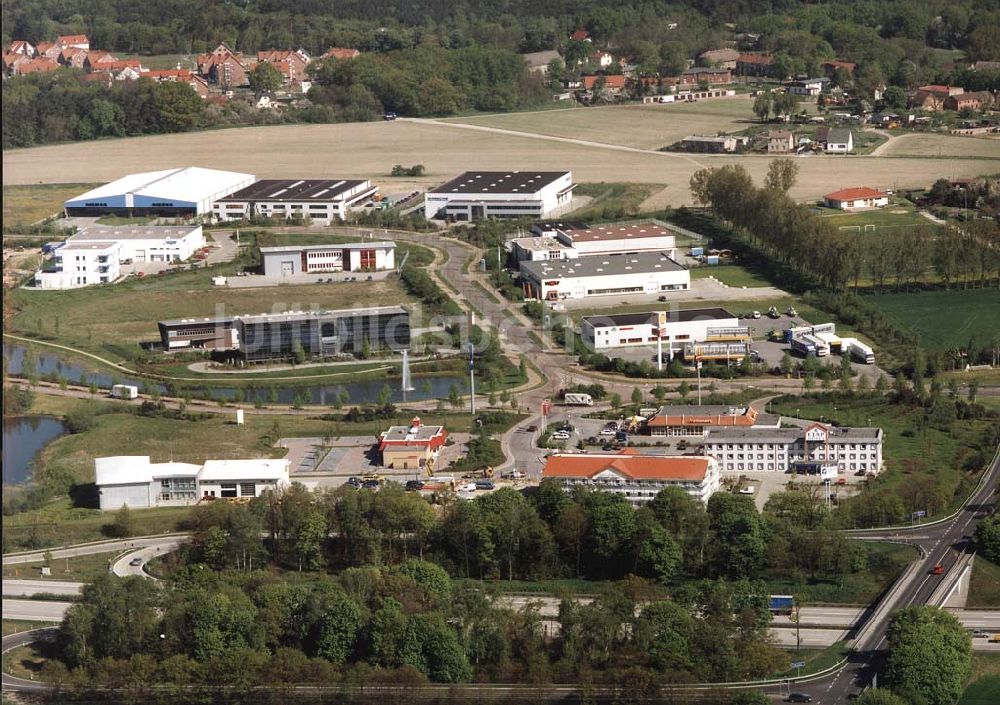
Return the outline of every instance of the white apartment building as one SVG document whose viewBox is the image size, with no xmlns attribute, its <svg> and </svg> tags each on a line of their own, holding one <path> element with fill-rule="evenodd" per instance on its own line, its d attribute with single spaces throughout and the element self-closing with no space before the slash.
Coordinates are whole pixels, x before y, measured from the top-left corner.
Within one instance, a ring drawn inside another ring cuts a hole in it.
<svg viewBox="0 0 1000 705">
<path fill-rule="evenodd" d="M 704 503 L 720 488 L 720 473 L 716 461 L 709 457 L 681 456 L 645 456 L 626 450 L 619 453 L 582 454 L 554 453 L 547 458 L 541 478 L 556 478 L 568 493 L 578 485 L 622 495 L 634 506 L 640 506 L 650 501 L 662 490 L 668 487 L 679 487 L 692 497 Z"/>
<path fill-rule="evenodd" d="M 69 289 L 101 284 L 111 283 L 120 278 L 120 255 L 121 243 L 112 241 L 97 241 L 73 243 L 68 241 L 55 251 L 50 271 L 40 270 L 36 272 L 33 283 L 34 287 L 41 289 Z"/>
<path fill-rule="evenodd" d="M 546 218 L 570 203 L 574 187 L 571 172 L 544 172 L 534 171 L 500 172 L 466 172 L 437 188 L 425 193 L 425 217 L 429 219 L 439 218 L 461 221 L 477 220 L 488 218 Z"/>
<path fill-rule="evenodd" d="M 704 442 L 704 453 L 715 459 L 723 472 L 799 472 L 820 473 L 823 468 L 836 468 L 836 474 L 861 473 L 879 474 L 883 466 L 882 448 L 884 435 L 881 428 L 843 428 L 814 423 L 804 428 L 711 428 Z"/>
</svg>

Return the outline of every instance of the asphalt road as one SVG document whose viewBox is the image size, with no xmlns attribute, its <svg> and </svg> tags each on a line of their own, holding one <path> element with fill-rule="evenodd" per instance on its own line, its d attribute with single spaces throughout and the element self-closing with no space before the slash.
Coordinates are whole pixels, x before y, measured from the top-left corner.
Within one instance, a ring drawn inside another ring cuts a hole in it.
<svg viewBox="0 0 1000 705">
<path fill-rule="evenodd" d="M 56 634 L 56 628 L 46 627 L 24 632 L 20 632 L 3 637 L 0 649 L 5 656 L 9 651 L 32 642 L 47 639 L 54 638 Z M 5 692 L 15 690 L 25 692 L 46 690 L 47 685 L 33 681 L 15 677 L 3 672 L 2 677 L 2 687 Z M 6 618 L 6 599 L 4 607 Z"/>
<path fill-rule="evenodd" d="M 15 599 L 5 597 L 3 601 L 2 614 L 3 619 L 51 622 L 60 622 L 66 611 L 75 603 L 67 602 Z"/>
</svg>

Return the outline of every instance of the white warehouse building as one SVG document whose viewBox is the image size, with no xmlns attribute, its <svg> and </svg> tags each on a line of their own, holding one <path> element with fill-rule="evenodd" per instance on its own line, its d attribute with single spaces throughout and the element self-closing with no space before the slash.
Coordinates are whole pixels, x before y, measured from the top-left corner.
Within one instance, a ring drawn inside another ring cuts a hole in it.
<svg viewBox="0 0 1000 705">
<path fill-rule="evenodd" d="M 559 242 L 574 249 L 578 256 L 601 255 L 644 252 L 669 251 L 676 247 L 676 236 L 664 226 L 651 222 L 627 225 L 612 225 L 596 226 L 575 222 L 539 222 L 531 228 L 536 235 L 553 237 Z"/>
<path fill-rule="evenodd" d="M 336 221 L 345 221 L 350 210 L 372 199 L 379 191 L 369 180 L 324 179 L 320 180 L 267 179 L 258 181 L 215 202 L 212 210 L 214 218 L 220 221 L 243 220 L 259 217 L 276 217 L 280 218 L 297 217 L 308 218 L 315 222 L 328 225 Z"/>
<path fill-rule="evenodd" d="M 270 278 L 279 278 L 305 274 L 332 272 L 365 272 L 389 270 L 395 268 L 395 243 L 387 241 L 303 246 L 297 245 L 260 248 L 263 265 L 264 275 Z"/>
<path fill-rule="evenodd" d="M 194 167 L 130 174 L 64 202 L 66 216 L 97 216 L 114 215 L 128 217 L 146 216 L 177 217 L 194 217 L 211 213 L 214 202 L 255 182 L 255 175 Z"/>
<path fill-rule="evenodd" d="M 45 289 L 64 289 L 115 282 L 121 275 L 121 263 L 174 262 L 186 260 L 205 244 L 202 226 L 193 226 L 97 226 L 83 228 L 53 249 L 52 270 L 36 272 L 33 286 Z"/>
<path fill-rule="evenodd" d="M 521 279 L 526 298 L 549 300 L 575 299 L 608 295 L 649 294 L 690 289 L 690 272 L 664 251 L 637 254 L 581 257 L 570 260 L 546 261 L 526 261 L 521 264 Z"/>
<path fill-rule="evenodd" d="M 95 483 L 98 489 L 100 509 L 106 511 L 119 509 L 126 504 L 130 509 L 164 506 L 182 506 L 196 503 L 204 498 L 251 498 L 259 496 L 266 490 L 283 488 L 289 484 L 289 462 L 284 459 L 210 460 L 202 465 L 176 462 L 151 463 L 149 456 L 116 456 L 95 459 Z"/>
<path fill-rule="evenodd" d="M 649 345 L 660 345 L 665 356 L 672 359 L 675 354 L 685 352 L 697 343 L 697 351 L 712 349 L 712 344 L 721 344 L 732 348 L 731 356 L 741 360 L 748 350 L 752 336 L 749 327 L 741 326 L 738 318 L 723 308 L 694 309 L 586 316 L 581 320 L 581 337 L 587 346 L 597 352 L 625 347 Z"/>
<path fill-rule="evenodd" d="M 439 218 L 464 221 L 492 218 L 546 218 L 571 203 L 574 186 L 571 172 L 539 172 L 533 171 L 501 172 L 466 172 L 437 188 L 425 193 L 425 218 L 430 219 Z"/>
</svg>

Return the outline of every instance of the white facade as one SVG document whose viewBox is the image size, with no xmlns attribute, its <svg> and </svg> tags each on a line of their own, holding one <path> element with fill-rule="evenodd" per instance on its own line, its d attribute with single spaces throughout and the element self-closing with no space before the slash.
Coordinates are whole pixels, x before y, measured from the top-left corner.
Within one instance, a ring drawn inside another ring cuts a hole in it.
<svg viewBox="0 0 1000 705">
<path fill-rule="evenodd" d="M 555 237 L 561 242 L 573 247 L 581 256 L 644 252 L 658 252 L 674 250 L 676 243 L 676 237 L 664 228 L 653 224 L 645 224 L 640 226 L 605 226 L 591 227 L 584 230 L 568 230 L 559 232 Z"/>
<path fill-rule="evenodd" d="M 845 154 L 853 151 L 854 144 L 853 139 L 853 132 L 848 129 L 833 128 L 829 131 L 825 149 L 826 153 L 841 153 Z"/>
<path fill-rule="evenodd" d="M 510 248 L 517 262 L 530 261 L 541 261 L 575 259 L 580 254 L 577 250 L 553 237 L 542 236 L 516 238 L 509 241 Z"/>
<path fill-rule="evenodd" d="M 101 284 L 111 283 L 120 278 L 120 242 L 109 242 L 94 241 L 83 243 L 66 243 L 54 251 L 53 267 L 54 271 L 39 271 L 35 273 L 34 286 L 41 289 L 69 289 Z"/>
<path fill-rule="evenodd" d="M 859 188 L 857 189 L 848 189 L 825 196 L 824 199 L 828 207 L 844 210 L 854 210 L 888 206 L 889 200 L 888 194 L 871 189 Z"/>
<path fill-rule="evenodd" d="M 175 462 L 151 463 L 149 456 L 115 456 L 95 459 L 95 483 L 98 489 L 100 509 L 106 511 L 116 510 L 126 505 L 131 509 L 163 506 L 180 506 L 193 504 L 206 497 L 217 498 L 249 498 L 260 496 L 265 490 L 282 488 L 289 484 L 289 464 L 287 460 L 211 460 L 202 465 Z"/>
<path fill-rule="evenodd" d="M 347 219 L 350 209 L 369 200 L 378 193 L 378 188 L 368 180 L 262 180 L 213 203 L 212 216 L 219 221 L 247 220 L 255 217 L 272 218 L 302 217 L 326 225 Z"/>
<path fill-rule="evenodd" d="M 464 221 L 488 218 L 544 218 L 570 203 L 574 186 L 571 172 L 466 172 L 444 185 L 425 194 L 425 218 L 443 218 Z"/>
<path fill-rule="evenodd" d="M 751 340 L 749 328 L 740 325 L 738 318 L 723 308 L 674 311 L 656 311 L 648 313 L 586 316 L 581 321 L 581 337 L 587 346 L 598 352 L 605 350 L 662 343 L 663 352 L 671 354 L 682 351 L 685 344 L 693 342 L 745 340 Z"/>
<path fill-rule="evenodd" d="M 525 262 L 521 264 L 521 278 L 526 297 L 547 300 L 575 299 L 606 295 L 653 294 L 666 291 L 685 290 L 690 289 L 690 272 L 671 258 L 667 253 L 641 253 L 633 255 L 592 256 L 563 261 Z"/>
<path fill-rule="evenodd" d="M 265 276 L 272 278 L 279 278 L 311 273 L 381 271 L 395 268 L 395 243 L 388 241 L 323 245 L 267 247 L 260 248 Z"/>
<path fill-rule="evenodd" d="M 835 465 L 839 474 L 869 473 L 878 474 L 882 468 L 883 431 L 879 428 L 841 428 L 829 427 L 816 423 L 805 428 L 755 429 L 710 429 L 705 440 L 704 452 L 717 460 L 723 472 L 795 472 L 798 464 Z"/>
<path fill-rule="evenodd" d="M 187 260 L 206 244 L 201 225 L 196 226 L 98 226 L 83 228 L 68 239 L 66 243 L 85 243 L 95 241 L 116 241 L 119 246 L 119 256 L 122 261 L 131 260 L 136 263 L 149 262 L 174 262 Z"/>
<path fill-rule="evenodd" d="M 132 174 L 89 191 L 65 202 L 64 207 L 68 216 L 90 216 L 111 214 L 126 215 L 139 215 L 154 214 L 166 216 L 202 215 L 211 213 L 213 202 L 253 183 L 255 179 L 254 175 L 193 167 Z"/>
</svg>

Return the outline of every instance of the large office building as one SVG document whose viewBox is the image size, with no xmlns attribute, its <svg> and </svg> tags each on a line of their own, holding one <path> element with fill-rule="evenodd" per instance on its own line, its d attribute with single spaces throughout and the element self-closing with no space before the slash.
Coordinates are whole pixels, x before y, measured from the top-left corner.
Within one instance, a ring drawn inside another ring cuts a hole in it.
<svg viewBox="0 0 1000 705">
<path fill-rule="evenodd" d="M 328 357 L 345 353 L 358 354 L 367 346 L 373 351 L 409 349 L 410 340 L 409 312 L 401 306 L 368 308 L 328 311 L 320 310 L 241 316 L 235 318 L 234 324 L 238 337 L 238 355 L 244 362 L 259 362 L 291 359 L 299 349 L 308 357 Z"/>
<path fill-rule="evenodd" d="M 120 264 L 155 262 L 175 262 L 189 259 L 205 242 L 201 225 L 195 226 L 94 226 L 82 228 L 63 243 L 52 248 L 53 258 L 49 270 L 36 272 L 34 283 L 36 287 L 48 289 L 62 289 L 114 282 L 122 275 Z"/>
<path fill-rule="evenodd" d="M 428 191 L 425 195 L 425 217 L 429 219 L 443 219 L 465 221 L 493 218 L 545 218 L 571 203 L 574 186 L 571 172 L 549 172 L 529 171 L 499 172 L 466 172 L 437 188 Z"/>
<path fill-rule="evenodd" d="M 648 294 L 690 289 L 690 272 L 664 252 L 646 252 L 632 255 L 588 256 L 570 260 L 550 261 L 526 261 L 521 264 L 521 280 L 526 297 L 551 301 L 611 295 Z"/>
<path fill-rule="evenodd" d="M 188 349 L 224 350 L 234 350 L 238 348 L 238 334 L 234 326 L 235 317 L 204 317 L 202 318 L 176 319 L 159 321 L 158 325 L 163 351 L 170 351 Z"/>
<path fill-rule="evenodd" d="M 646 426 L 651 436 L 684 437 L 696 436 L 705 437 L 711 430 L 732 428 L 743 429 L 779 429 L 781 416 L 761 413 L 754 406 L 737 407 L 713 405 L 701 406 L 679 405 L 662 406 L 647 421 Z"/>
<path fill-rule="evenodd" d="M 317 180 L 267 179 L 258 181 L 216 201 L 212 210 L 214 218 L 221 221 L 245 220 L 257 217 L 270 218 L 302 217 L 323 224 L 346 220 L 350 210 L 372 199 L 379 191 L 369 180 L 341 180 L 331 179 Z"/>
<path fill-rule="evenodd" d="M 322 245 L 299 245 L 268 247 L 260 247 L 264 276 L 271 278 L 284 278 L 305 274 L 347 272 L 370 272 L 388 270 L 395 268 L 395 243 L 388 241 L 363 242 Z"/>
<path fill-rule="evenodd" d="M 581 336 L 585 345 L 598 352 L 625 347 L 658 345 L 665 357 L 672 359 L 675 354 L 681 353 L 688 357 L 695 351 L 710 349 L 713 344 L 723 345 L 733 359 L 741 359 L 747 353 L 752 337 L 749 327 L 741 326 L 737 317 L 723 308 L 708 308 L 621 314 L 605 314 L 584 317 L 581 322 Z"/>
<path fill-rule="evenodd" d="M 581 486 L 622 495 L 635 507 L 649 502 L 662 490 L 668 487 L 678 487 L 694 498 L 705 503 L 720 488 L 720 473 L 716 461 L 709 457 L 686 456 L 680 457 L 639 455 L 629 449 L 616 453 L 584 454 L 555 453 L 547 457 L 541 478 L 555 478 L 568 493 L 575 487 Z"/>
<path fill-rule="evenodd" d="M 397 469 L 424 469 L 436 459 L 448 436 L 444 426 L 436 425 L 424 425 L 419 417 L 414 417 L 409 426 L 392 426 L 381 434 L 379 440 L 379 450 L 383 467 Z"/>
<path fill-rule="evenodd" d="M 804 428 L 779 428 L 733 427 L 711 428 L 704 440 L 704 453 L 717 461 L 724 472 L 802 472 L 830 477 L 845 473 L 878 474 L 882 468 L 883 431 L 879 428 L 856 428 L 834 427 L 814 423 Z"/>
<path fill-rule="evenodd" d="M 213 203 L 253 183 L 255 179 L 254 175 L 194 167 L 188 167 L 128 175 L 66 201 L 64 207 L 67 216 L 100 216 L 113 215 L 127 217 L 155 216 L 177 218 L 211 215 Z"/>
<path fill-rule="evenodd" d="M 192 504 L 204 499 L 249 499 L 260 496 L 264 491 L 283 488 L 289 485 L 289 462 L 284 459 L 210 460 L 201 465 L 177 462 L 151 463 L 149 456 L 116 456 L 95 459 L 95 482 L 98 491 L 100 509 L 106 511 L 120 509 L 123 505 L 133 509 L 163 506 L 182 506 Z"/>
</svg>

